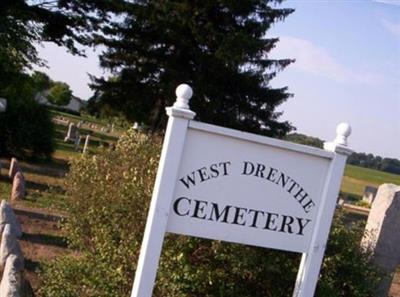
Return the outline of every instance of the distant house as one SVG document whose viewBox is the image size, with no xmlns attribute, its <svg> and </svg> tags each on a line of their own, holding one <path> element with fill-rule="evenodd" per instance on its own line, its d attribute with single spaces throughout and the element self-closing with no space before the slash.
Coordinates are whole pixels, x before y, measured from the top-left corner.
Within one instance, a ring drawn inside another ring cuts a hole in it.
<svg viewBox="0 0 400 297">
<path fill-rule="evenodd" d="M 45 105 L 73 112 L 78 113 L 82 110 L 81 109 L 87 105 L 87 101 L 85 101 L 77 97 L 73 96 L 68 104 L 63 106 L 53 104 L 49 102 L 47 98 L 48 92 L 49 91 L 44 91 L 37 94 L 36 93 L 35 100 L 40 104 Z"/>
</svg>

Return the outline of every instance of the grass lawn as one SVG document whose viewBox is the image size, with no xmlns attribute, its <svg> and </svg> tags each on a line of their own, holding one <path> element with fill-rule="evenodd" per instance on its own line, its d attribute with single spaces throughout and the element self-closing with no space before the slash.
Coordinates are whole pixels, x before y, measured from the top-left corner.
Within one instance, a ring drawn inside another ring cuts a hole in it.
<svg viewBox="0 0 400 297">
<path fill-rule="evenodd" d="M 88 116 L 81 116 L 68 113 L 56 110 L 50 110 L 51 114 L 54 116 L 62 116 L 67 118 L 71 121 L 76 122 L 78 122 L 82 120 L 101 125 L 107 125 L 107 122 L 103 120 Z"/>
<path fill-rule="evenodd" d="M 392 174 L 381 171 L 370 169 L 360 167 L 351 165 L 347 165 L 345 171 L 341 187 L 341 191 L 355 199 L 361 199 L 363 195 L 366 186 L 372 186 L 377 187 L 384 183 L 392 183 L 400 185 L 400 175 Z"/>
</svg>

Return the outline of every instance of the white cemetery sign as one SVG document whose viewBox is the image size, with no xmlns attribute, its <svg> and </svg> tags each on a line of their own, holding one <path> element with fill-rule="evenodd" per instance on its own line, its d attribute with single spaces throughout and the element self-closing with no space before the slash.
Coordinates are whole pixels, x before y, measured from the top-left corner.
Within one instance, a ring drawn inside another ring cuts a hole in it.
<svg viewBox="0 0 400 297">
<path fill-rule="evenodd" d="M 351 150 L 347 146 L 347 139 L 352 129 L 346 124 L 338 125 L 337 136 L 334 142 L 325 144 L 325 150 L 318 149 L 239 131 L 193 121 L 195 113 L 190 110 L 188 104 L 193 92 L 188 85 L 181 85 L 176 90 L 177 100 L 173 107 L 167 108 L 169 119 L 161 157 L 131 297 L 151 297 L 164 236 L 168 232 L 303 253 L 293 296 L 300 297 L 308 297 L 313 296 L 332 220 L 346 159 Z"/>
</svg>

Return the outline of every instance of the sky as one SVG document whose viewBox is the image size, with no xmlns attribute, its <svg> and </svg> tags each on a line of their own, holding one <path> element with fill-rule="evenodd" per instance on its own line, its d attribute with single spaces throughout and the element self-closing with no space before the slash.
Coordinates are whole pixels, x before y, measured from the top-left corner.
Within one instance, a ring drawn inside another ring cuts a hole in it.
<svg viewBox="0 0 400 297">
<path fill-rule="evenodd" d="M 400 158 L 400 0 L 287 0 L 280 7 L 294 8 L 295 12 L 286 18 L 285 22 L 278 22 L 268 31 L 267 37 L 280 37 L 278 45 L 270 54 L 270 58 L 293 58 L 297 60 L 279 74 L 270 84 L 274 87 L 288 86 L 289 92 L 294 95 L 277 109 L 283 112 L 281 119 L 289 121 L 297 128 L 297 132 L 329 141 L 334 140 L 336 126 L 343 121 L 350 124 L 353 132 L 349 139 L 349 146 L 357 152 L 366 152 L 388 157 Z M 88 73 L 98 76 L 106 74 L 99 68 L 97 55 L 101 50 L 87 50 L 87 58 L 71 56 L 62 48 L 46 43 L 38 49 L 41 57 L 48 61 L 48 68 L 41 70 L 49 74 L 52 79 L 67 82 L 76 96 L 87 99 L 91 96 L 92 92 L 87 85 L 89 81 Z"/>
</svg>

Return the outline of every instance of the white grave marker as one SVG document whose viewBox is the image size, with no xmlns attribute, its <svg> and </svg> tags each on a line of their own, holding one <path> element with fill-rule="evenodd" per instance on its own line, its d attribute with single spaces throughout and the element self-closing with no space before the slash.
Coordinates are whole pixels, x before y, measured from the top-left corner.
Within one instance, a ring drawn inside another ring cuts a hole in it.
<svg viewBox="0 0 400 297">
<path fill-rule="evenodd" d="M 167 108 L 169 119 L 154 190 L 131 297 L 151 297 L 165 232 L 170 232 L 199 237 L 303 253 L 293 296 L 300 297 L 311 297 L 314 293 L 334 211 L 347 155 L 352 152 L 347 146 L 347 139 L 352 129 L 346 124 L 339 124 L 337 131 L 337 136 L 334 142 L 325 144 L 325 150 L 318 149 L 266 137 L 193 121 L 195 113 L 190 110 L 188 104 L 193 92 L 188 85 L 181 85 L 176 89 L 177 100 L 172 107 Z"/>
</svg>

